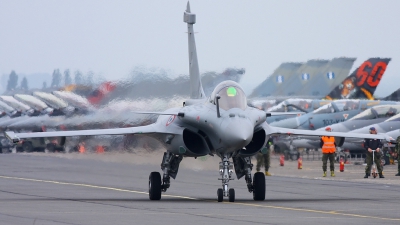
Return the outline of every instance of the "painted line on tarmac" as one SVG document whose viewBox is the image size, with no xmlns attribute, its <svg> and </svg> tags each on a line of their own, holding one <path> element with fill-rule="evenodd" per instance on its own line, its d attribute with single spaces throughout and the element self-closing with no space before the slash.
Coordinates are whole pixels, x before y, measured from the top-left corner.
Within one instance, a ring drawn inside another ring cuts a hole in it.
<svg viewBox="0 0 400 225">
<path fill-rule="evenodd" d="M 232 202 L 223 202 L 224 204 L 228 204 L 248 206 L 263 208 L 279 209 L 284 210 L 304 212 L 316 213 L 332 215 L 349 216 L 347 217 L 364 218 L 381 220 L 394 221 L 400 221 L 400 219 L 394 218 L 387 218 L 381 217 L 371 216 L 356 214 L 344 213 L 333 211 L 327 211 L 317 210 L 298 208 L 286 207 L 266 205 L 246 203 Z M 76 183 L 63 182 L 47 180 L 36 179 L 28 178 L 14 177 L 4 176 L 0 176 L 0 178 L 7 179 L 12 179 L 16 180 L 29 181 L 47 183 L 63 185 L 77 186 L 84 187 L 115 191 L 133 193 L 140 194 L 144 194 L 148 195 L 148 193 L 146 192 L 130 190 L 110 187 L 93 185 Z M 193 200 L 200 200 L 202 199 L 184 196 L 172 195 L 161 195 L 167 197 L 186 199 Z M 214 202 L 213 200 L 209 202 Z"/>
<path fill-rule="evenodd" d="M 19 180 L 28 181 L 38 182 L 56 184 L 63 185 L 67 185 L 84 187 L 100 189 L 116 191 L 123 192 L 135 193 L 140 194 L 144 194 L 148 195 L 148 192 L 137 191 L 124 189 L 116 188 L 101 186 L 85 184 L 75 183 L 63 182 L 47 180 L 34 179 L 30 178 L 13 177 L 5 176 L 0 176 L 0 178 L 9 179 Z M 184 196 L 170 195 L 162 195 L 164 196 L 176 198 L 188 199 L 193 200 L 197 200 L 199 199 Z"/>
<path fill-rule="evenodd" d="M 284 210 L 297 211 L 306 212 L 317 213 L 333 215 L 337 215 L 344 216 L 360 218 L 376 219 L 381 220 L 396 221 L 400 221 L 400 218 L 387 218 L 381 217 L 371 216 L 356 214 L 344 213 L 333 211 L 325 211 L 308 209 L 298 208 L 287 207 L 275 206 L 265 205 L 246 203 L 238 203 L 236 202 L 232 203 L 228 202 L 224 202 L 222 203 L 229 204 L 236 204 L 240 205 L 257 207 L 262 208 L 282 209 Z"/>
</svg>

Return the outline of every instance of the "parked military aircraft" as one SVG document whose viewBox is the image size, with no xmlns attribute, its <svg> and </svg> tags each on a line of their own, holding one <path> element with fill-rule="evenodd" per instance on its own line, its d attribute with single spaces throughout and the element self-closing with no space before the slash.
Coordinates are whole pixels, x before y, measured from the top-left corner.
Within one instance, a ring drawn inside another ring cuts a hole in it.
<svg viewBox="0 0 400 225">
<path fill-rule="evenodd" d="M 321 128 L 326 126 L 335 124 L 343 122 L 349 120 L 349 119 L 367 109 L 377 105 L 398 104 L 397 102 L 391 101 L 365 100 L 336 100 L 317 109 L 312 112 L 298 117 L 282 120 L 277 122 L 271 123 L 271 125 L 279 127 L 298 129 L 308 129 L 313 130 Z"/>
<path fill-rule="evenodd" d="M 297 63 L 289 62 L 287 63 L 282 63 L 270 76 L 256 87 L 249 96 L 249 98 L 253 98 L 266 97 L 273 96 L 274 93 L 281 89 L 283 89 L 287 87 L 287 86 L 291 81 L 292 78 L 294 80 L 296 71 L 304 64 L 302 63 Z"/>
<path fill-rule="evenodd" d="M 352 134 L 333 132 L 286 129 L 269 126 L 265 121 L 270 114 L 258 109 L 247 106 L 247 99 L 242 88 L 235 81 L 224 81 L 217 85 L 209 98 L 205 96 L 200 79 L 193 27 L 196 21 L 196 15 L 192 13 L 188 2 L 183 21 L 188 24 L 189 68 L 191 92 L 190 98 L 184 102 L 183 107 L 169 109 L 163 112 L 140 112 L 144 114 L 154 114 L 159 115 L 157 122 L 146 126 L 124 128 L 106 129 L 28 133 L 22 133 L 6 132 L 6 136 L 14 142 L 18 142 L 21 138 L 102 135 L 123 135 L 128 134 L 145 135 L 153 137 L 162 143 L 166 149 L 161 165 L 163 176 L 158 172 L 152 172 L 149 177 L 149 197 L 152 201 L 161 199 L 161 193 L 166 191 L 170 186 L 170 177 L 176 178 L 180 163 L 184 156 L 189 157 L 195 157 L 207 155 L 216 155 L 220 157 L 221 161 L 219 166 L 222 183 L 222 187 L 217 190 L 218 201 L 222 201 L 224 196 L 229 198 L 231 202 L 235 200 L 235 189 L 228 189 L 229 181 L 232 180 L 233 166 L 235 166 L 235 171 L 238 179 L 244 176 L 249 192 L 253 192 L 253 200 L 265 200 L 265 177 L 263 172 L 256 172 L 252 180 L 251 174 L 252 166 L 250 157 L 260 151 L 264 151 L 267 140 L 273 135 L 308 135 L 312 136 L 329 135 L 341 137 L 376 138 L 390 140 L 386 135 Z M 233 163 L 229 161 L 233 158 Z"/>
<path fill-rule="evenodd" d="M 374 99 L 373 95 L 380 81 L 383 76 L 387 66 L 391 59 L 389 58 L 371 58 L 366 61 L 355 71 L 342 82 L 342 84 L 337 87 L 329 93 L 326 97 L 326 99 L 370 99 L 370 100 Z"/>
<path fill-rule="evenodd" d="M 14 97 L 10 96 L 6 96 L 2 95 L 4 96 L 0 96 L 0 100 L 17 110 L 18 114 L 18 116 L 23 115 L 29 115 L 33 113 L 35 111 L 27 105 L 15 99 Z"/>
<path fill-rule="evenodd" d="M 40 99 L 48 105 L 54 109 L 52 113 L 53 116 L 64 115 L 69 115 L 73 113 L 75 109 L 73 108 L 75 107 L 68 106 L 68 103 L 61 99 L 49 93 L 36 91 L 37 92 L 33 92 L 33 96 L 34 96 Z"/>
<path fill-rule="evenodd" d="M 16 94 L 15 93 L 14 98 L 22 102 L 32 108 L 34 111 L 31 115 L 31 116 L 35 116 L 43 114 L 49 114 L 53 112 L 53 109 L 51 108 L 45 103 L 39 99 L 31 95 L 21 94 Z"/>
<path fill-rule="evenodd" d="M 16 116 L 17 115 L 17 111 L 13 108 L 7 104 L 1 101 L 0 102 L 0 109 L 5 113 L 4 117 L 6 115 L 11 118 L 12 117 Z"/>
</svg>

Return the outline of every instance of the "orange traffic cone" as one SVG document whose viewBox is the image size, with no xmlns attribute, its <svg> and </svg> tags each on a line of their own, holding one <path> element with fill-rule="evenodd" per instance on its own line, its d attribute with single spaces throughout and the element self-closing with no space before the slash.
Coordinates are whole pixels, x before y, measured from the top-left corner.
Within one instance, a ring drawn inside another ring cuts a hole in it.
<svg viewBox="0 0 400 225">
<path fill-rule="evenodd" d="M 340 172 L 344 172 L 344 162 L 343 158 L 340 158 Z"/>
<path fill-rule="evenodd" d="M 280 157 L 280 166 L 284 166 L 284 156 L 283 153 Z"/>
<path fill-rule="evenodd" d="M 80 147 L 78 149 L 79 153 L 85 153 L 85 148 L 83 143 L 81 143 L 77 146 Z"/>
<path fill-rule="evenodd" d="M 298 159 L 298 169 L 302 169 L 302 159 L 300 156 Z"/>
<path fill-rule="evenodd" d="M 104 153 L 104 151 L 105 151 L 103 146 L 102 145 L 98 145 L 96 148 L 96 153 Z"/>
</svg>

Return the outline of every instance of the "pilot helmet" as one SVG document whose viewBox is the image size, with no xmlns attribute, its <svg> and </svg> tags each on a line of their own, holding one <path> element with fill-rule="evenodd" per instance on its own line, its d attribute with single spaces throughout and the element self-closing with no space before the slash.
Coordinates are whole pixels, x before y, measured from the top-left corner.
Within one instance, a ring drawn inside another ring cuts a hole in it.
<svg viewBox="0 0 400 225">
<path fill-rule="evenodd" d="M 327 127 L 326 126 L 325 131 L 331 132 L 333 130 L 329 127 Z"/>
</svg>

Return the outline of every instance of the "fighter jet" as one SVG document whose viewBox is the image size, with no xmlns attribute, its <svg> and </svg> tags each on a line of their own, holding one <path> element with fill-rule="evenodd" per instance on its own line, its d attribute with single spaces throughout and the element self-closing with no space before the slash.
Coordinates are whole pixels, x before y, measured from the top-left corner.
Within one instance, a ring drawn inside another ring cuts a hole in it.
<svg viewBox="0 0 400 225">
<path fill-rule="evenodd" d="M 68 103 L 63 100 L 59 98 L 58 98 L 52 94 L 44 92 L 40 92 L 36 91 L 37 92 L 33 92 L 33 96 L 34 96 L 40 99 L 46 103 L 48 105 L 54 109 L 52 113 L 53 116 L 64 115 L 69 115 L 73 113 L 75 109 L 73 108 L 75 107 L 68 106 Z"/>
<path fill-rule="evenodd" d="M 249 96 L 249 98 L 255 98 L 273 96 L 273 94 L 277 91 L 281 89 L 285 89 L 290 82 L 291 84 L 291 79 L 295 78 L 294 73 L 304 64 L 302 63 L 297 63 L 290 62 L 286 63 L 282 63 L 270 76 L 256 87 Z"/>
<path fill-rule="evenodd" d="M 383 76 L 387 66 L 391 59 L 389 58 L 371 58 L 366 61 L 349 76 L 337 87 L 329 93 L 326 97 L 326 99 L 370 99 L 370 100 L 374 99 L 373 95 L 375 91 Z"/>
<path fill-rule="evenodd" d="M 123 135 L 130 134 L 151 136 L 163 144 L 166 149 L 161 165 L 163 176 L 158 172 L 151 172 L 149 178 L 149 200 L 161 200 L 161 193 L 170 188 L 170 178 L 176 178 L 181 160 L 185 157 L 196 157 L 208 155 L 216 155 L 221 158 L 219 169 L 223 186 L 217 190 L 218 202 L 222 201 L 224 197 L 228 197 L 230 202 L 235 201 L 235 190 L 229 187 L 229 181 L 232 180 L 233 165 L 238 179 L 244 176 L 248 190 L 253 193 L 253 200 L 265 200 L 265 175 L 261 172 L 255 173 L 253 179 L 251 172 L 252 168 L 251 157 L 260 151 L 266 152 L 265 145 L 270 136 L 277 135 L 308 135 L 313 136 L 328 135 L 340 137 L 376 138 L 390 140 L 386 135 L 352 134 L 336 132 L 314 131 L 279 128 L 270 126 L 265 122 L 270 113 L 247 106 L 247 99 L 241 86 L 233 81 L 223 81 L 215 87 L 210 97 L 205 96 L 200 78 L 193 27 L 196 21 L 196 15 L 190 12 L 189 2 L 183 18 L 187 26 L 189 53 L 190 99 L 185 100 L 182 107 L 172 108 L 162 112 L 135 112 L 139 114 L 153 114 L 159 116 L 155 123 L 143 126 L 123 128 L 68 131 L 20 133 L 6 132 L 6 136 L 15 143 L 22 138 L 72 136 L 111 135 Z"/>
<path fill-rule="evenodd" d="M 13 108 L 7 104 L 1 101 L 0 102 L 0 108 L 5 115 L 2 116 L 9 116 L 7 117 L 11 118 L 15 116 L 17 116 L 18 112 Z"/>
<path fill-rule="evenodd" d="M 33 113 L 34 111 L 32 108 L 25 104 L 15 99 L 14 97 L 10 96 L 6 96 L 2 95 L 4 96 L 0 96 L 0 100 L 4 102 L 10 106 L 17 110 L 19 115 L 29 115 Z"/>
<path fill-rule="evenodd" d="M 329 126 L 333 131 L 338 132 L 365 133 L 369 133 L 369 127 L 374 126 L 373 124 L 379 123 L 384 121 L 396 116 L 398 118 L 400 111 L 400 105 L 396 102 L 397 105 L 378 105 L 368 109 L 362 112 L 346 121 L 340 123 L 329 125 Z M 295 148 L 319 148 L 319 140 L 299 139 L 295 139 L 291 141 L 291 146 Z M 351 150 L 360 149 L 362 140 L 357 138 L 347 138 L 344 143 L 340 143 L 340 147 L 344 149 Z M 325 130 L 326 126 L 318 129 L 319 130 Z M 389 127 L 390 122 L 385 124 Z M 381 133 L 386 131 L 378 131 Z M 362 132 L 360 129 L 357 128 L 362 128 Z M 356 145 L 353 144 L 356 143 Z"/>
<path fill-rule="evenodd" d="M 34 111 L 31 115 L 31 116 L 35 116 L 40 115 L 49 114 L 53 112 L 53 109 L 51 108 L 45 103 L 39 99 L 31 95 L 21 94 L 15 94 L 14 97 L 21 102 L 25 103 L 27 105 L 33 109 Z"/>
<path fill-rule="evenodd" d="M 90 103 L 88 99 L 81 96 L 72 92 L 64 91 L 53 91 L 53 94 L 59 98 L 63 99 L 64 101 L 68 102 L 68 104 L 72 106 L 79 111 L 80 114 L 86 114 L 86 113 L 94 111 L 94 106 Z"/>
<path fill-rule="evenodd" d="M 391 101 L 365 100 L 336 100 L 317 109 L 312 112 L 295 118 L 291 118 L 271 123 L 271 125 L 279 127 L 289 128 L 296 129 L 308 129 L 313 130 L 330 125 L 346 121 L 356 115 L 365 110 L 374 106 L 379 105 L 398 104 L 397 102 Z"/>
<path fill-rule="evenodd" d="M 341 57 L 339 58 L 335 58 L 331 60 L 323 67 L 317 71 L 314 71 L 301 75 L 301 81 L 302 85 L 300 89 L 296 88 L 297 89 L 294 93 L 295 96 L 314 96 L 317 98 L 322 98 L 337 86 L 348 76 L 356 58 L 351 58 Z"/>
<path fill-rule="evenodd" d="M 331 102 L 330 100 L 304 99 L 289 99 L 282 102 L 275 106 L 274 106 L 267 110 L 267 112 L 297 112 L 297 114 L 291 114 L 293 115 L 288 114 L 273 116 L 267 118 L 267 122 L 270 123 L 297 116 L 300 116 L 311 112 L 317 109 L 321 106 L 327 104 Z"/>
</svg>

